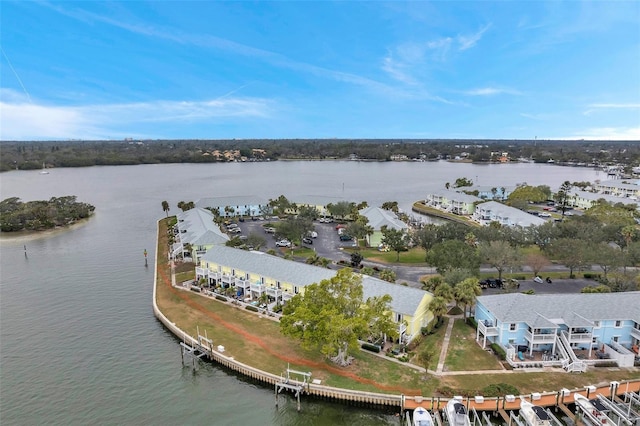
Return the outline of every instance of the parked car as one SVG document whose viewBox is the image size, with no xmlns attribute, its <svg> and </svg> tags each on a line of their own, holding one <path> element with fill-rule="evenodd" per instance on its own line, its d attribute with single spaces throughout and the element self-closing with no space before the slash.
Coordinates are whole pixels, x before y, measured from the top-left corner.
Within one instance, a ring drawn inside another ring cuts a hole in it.
<svg viewBox="0 0 640 426">
<path fill-rule="evenodd" d="M 309 233 L 309 236 L 312 238 L 316 238 L 318 237 L 318 233 L 314 231 L 313 231 Z"/>
<path fill-rule="evenodd" d="M 543 283 L 543 279 L 539 276 L 535 276 L 537 277 L 534 277 L 533 281 L 537 283 Z"/>
<path fill-rule="evenodd" d="M 312 238 L 308 237 L 304 237 L 302 240 L 303 243 L 308 244 L 313 244 L 313 242 Z"/>
<path fill-rule="evenodd" d="M 284 239 L 276 242 L 276 246 L 279 247 L 291 247 L 291 242 L 285 239 Z"/>
<path fill-rule="evenodd" d="M 231 224 L 227 224 L 226 227 L 229 231 L 231 229 L 238 228 L 238 225 L 235 223 L 229 223 Z"/>
<path fill-rule="evenodd" d="M 349 241 L 353 239 L 351 236 L 344 233 L 340 235 L 340 241 Z"/>
<path fill-rule="evenodd" d="M 276 230 L 275 228 L 271 227 L 265 227 L 264 230 L 265 233 L 274 234 L 275 234 Z"/>
<path fill-rule="evenodd" d="M 236 227 L 235 228 L 231 228 L 227 230 L 227 232 L 232 233 L 240 233 L 243 231 L 240 228 Z"/>
</svg>

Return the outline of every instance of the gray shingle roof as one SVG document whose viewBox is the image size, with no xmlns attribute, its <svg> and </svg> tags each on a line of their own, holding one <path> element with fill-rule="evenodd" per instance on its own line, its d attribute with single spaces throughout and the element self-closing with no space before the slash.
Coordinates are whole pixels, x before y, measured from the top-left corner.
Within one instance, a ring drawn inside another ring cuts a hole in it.
<svg viewBox="0 0 640 426">
<path fill-rule="evenodd" d="M 359 211 L 360 215 L 367 217 L 370 226 L 371 226 L 376 230 L 380 230 L 382 226 L 386 226 L 389 228 L 399 230 L 404 230 L 408 229 L 408 225 L 398 219 L 394 213 L 377 207 L 368 207 Z"/>
<path fill-rule="evenodd" d="M 178 222 L 177 224 L 180 231 L 185 230 L 188 232 L 180 232 L 180 238 L 183 244 L 199 245 L 224 244 L 229 240 L 229 237 L 221 231 L 217 224 L 213 223 L 213 214 L 208 210 L 200 208 L 194 208 L 185 212 L 181 212 L 176 215 Z"/>
<path fill-rule="evenodd" d="M 490 201 L 476 205 L 476 211 L 481 210 L 489 210 L 494 214 L 498 214 L 504 217 L 508 217 L 512 223 L 523 227 L 527 227 L 533 225 L 537 226 L 546 223 L 546 220 L 532 215 L 528 213 L 513 207 L 507 206 L 501 203 L 494 201 Z"/>
<path fill-rule="evenodd" d="M 337 273 L 333 270 L 288 260 L 257 251 L 249 251 L 223 246 L 214 246 L 201 257 L 201 262 L 212 262 L 284 282 L 288 282 L 301 287 L 332 278 Z M 376 278 L 363 275 L 363 294 L 365 299 L 371 297 L 389 294 L 392 298 L 391 307 L 394 312 L 410 315 L 414 314 L 424 295 L 429 293 L 419 289 L 390 283 Z"/>
<path fill-rule="evenodd" d="M 640 292 L 577 294 L 529 295 L 518 293 L 511 294 L 479 296 L 476 301 L 486 307 L 499 321 L 510 323 L 523 321 L 532 324 L 536 322 L 539 315 L 551 321 L 560 320 L 565 324 L 578 327 L 592 325 L 592 321 L 613 320 L 633 320 L 640 324 Z"/>
</svg>

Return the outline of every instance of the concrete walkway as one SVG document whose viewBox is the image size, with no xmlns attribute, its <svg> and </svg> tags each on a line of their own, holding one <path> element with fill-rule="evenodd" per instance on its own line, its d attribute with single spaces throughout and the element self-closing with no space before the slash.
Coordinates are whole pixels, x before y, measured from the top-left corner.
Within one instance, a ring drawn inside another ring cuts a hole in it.
<svg viewBox="0 0 640 426">
<path fill-rule="evenodd" d="M 444 368 L 444 364 L 446 357 L 453 327 L 456 317 L 450 316 L 448 320 L 447 330 L 446 330 L 440 355 L 436 371 L 436 374 L 442 374 Z"/>
</svg>

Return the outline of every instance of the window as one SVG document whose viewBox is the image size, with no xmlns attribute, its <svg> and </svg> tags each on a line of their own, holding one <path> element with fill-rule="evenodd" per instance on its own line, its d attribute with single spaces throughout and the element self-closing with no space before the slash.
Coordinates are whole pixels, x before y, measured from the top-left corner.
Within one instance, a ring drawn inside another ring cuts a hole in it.
<svg viewBox="0 0 640 426">
<path fill-rule="evenodd" d="M 622 326 L 622 321 L 618 320 L 616 321 L 615 322 L 615 327 L 618 328 Z"/>
<path fill-rule="evenodd" d="M 592 337 L 592 343 L 595 344 L 597 343 L 598 338 L 596 337 Z"/>
<path fill-rule="evenodd" d="M 265 283 L 265 281 L 264 277 L 261 277 L 260 279 L 260 283 L 263 284 Z"/>
<path fill-rule="evenodd" d="M 403 320 L 403 315 L 399 313 L 396 315 L 396 319 L 398 323 L 402 322 Z"/>
<path fill-rule="evenodd" d="M 294 286 L 294 294 L 298 294 L 299 290 L 297 286 Z"/>
<path fill-rule="evenodd" d="M 594 328 L 600 328 L 600 321 L 594 321 Z"/>
<path fill-rule="evenodd" d="M 612 340 L 614 341 L 612 342 L 618 342 L 620 336 L 613 336 Z"/>
<path fill-rule="evenodd" d="M 514 345 L 516 341 L 515 339 L 509 339 L 508 342 L 509 344 Z"/>
<path fill-rule="evenodd" d="M 517 324 L 513 323 L 511 324 L 510 325 L 509 330 L 512 331 L 516 331 L 517 327 Z"/>
<path fill-rule="evenodd" d="M 246 273 L 246 278 L 244 279 L 249 280 L 250 280 L 250 274 L 248 273 Z"/>
<path fill-rule="evenodd" d="M 279 290 L 281 287 L 281 282 L 279 281 L 276 282 L 276 286 Z"/>
</svg>

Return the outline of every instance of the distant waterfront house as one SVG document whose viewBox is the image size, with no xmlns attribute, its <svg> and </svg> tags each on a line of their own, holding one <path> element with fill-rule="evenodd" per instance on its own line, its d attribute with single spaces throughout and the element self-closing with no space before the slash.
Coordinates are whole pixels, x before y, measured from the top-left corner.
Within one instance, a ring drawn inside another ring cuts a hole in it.
<svg viewBox="0 0 640 426">
<path fill-rule="evenodd" d="M 609 180 L 594 184 L 594 189 L 601 194 L 611 195 L 624 198 L 640 199 L 640 180 L 635 179 L 629 180 Z"/>
<path fill-rule="evenodd" d="M 508 226 L 512 227 L 517 226 L 523 227 L 536 226 L 546 223 L 544 219 L 537 217 L 518 209 L 508 206 L 495 201 L 490 201 L 477 205 L 472 217 L 477 222 L 484 226 L 488 225 L 492 222 L 496 222 L 504 226 Z"/>
<path fill-rule="evenodd" d="M 221 217 L 249 216 L 250 217 L 263 215 L 262 210 L 268 205 L 268 201 L 256 196 L 234 196 L 230 197 L 214 197 L 202 198 L 195 202 L 196 207 L 216 209 Z"/>
<path fill-rule="evenodd" d="M 236 296 L 251 300 L 256 300 L 266 293 L 271 303 L 285 303 L 297 294 L 303 293 L 306 286 L 333 277 L 336 272 L 329 269 L 287 260 L 258 251 L 247 251 L 224 246 L 214 246 L 200 259 L 200 263 L 196 270 L 196 279 L 205 278 L 212 285 L 219 285 L 226 288 L 232 287 L 236 289 Z M 434 317 L 427 309 L 433 295 L 423 290 L 394 284 L 375 278 L 363 275 L 363 284 L 364 298 L 389 294 L 392 298 L 390 314 L 398 325 L 399 334 L 406 343 L 421 333 L 421 328 L 427 325 Z"/>
<path fill-rule="evenodd" d="M 483 200 L 478 197 L 451 190 L 437 190 L 427 195 L 425 201 L 425 205 L 430 207 L 437 208 L 444 211 L 460 215 L 471 215 L 475 210 L 475 204 Z"/>
<path fill-rule="evenodd" d="M 400 230 L 406 232 L 409 228 L 406 223 L 398 219 L 397 215 L 394 212 L 377 207 L 368 207 L 359 211 L 359 214 L 367 218 L 368 220 L 368 224 L 374 229 L 374 233 L 368 238 L 368 245 L 372 247 L 376 247 L 381 243 L 383 236 L 381 229 L 384 226 L 390 229 Z"/>
<path fill-rule="evenodd" d="M 576 356 L 576 351 L 584 352 L 584 359 L 588 364 L 596 350 L 602 353 L 622 366 L 633 366 L 634 356 L 632 349 L 640 346 L 640 292 L 622 292 L 616 293 L 530 295 L 519 293 L 479 296 L 476 303 L 475 318 L 478 324 L 476 337 L 484 347 L 489 343 L 496 343 L 502 346 L 511 357 L 516 357 L 518 352 L 527 352 L 531 356 L 535 352 L 566 358 L 567 363 L 582 361 Z"/>
<path fill-rule="evenodd" d="M 483 200 L 503 200 L 508 198 L 511 193 L 515 190 L 516 186 L 473 186 L 471 187 L 463 187 L 456 189 L 459 191 L 464 191 L 465 193 L 472 194 Z"/>
<path fill-rule="evenodd" d="M 317 211 L 320 217 L 325 216 L 329 216 L 330 214 L 326 207 L 329 204 L 334 204 L 347 201 L 342 198 L 338 197 L 320 196 L 298 196 L 290 202 L 296 206 L 285 210 L 285 213 L 293 215 L 298 214 L 298 210 L 294 207 L 300 207 L 304 206 L 309 207 L 314 207 Z"/>
<path fill-rule="evenodd" d="M 214 217 L 212 213 L 205 209 L 196 207 L 187 211 L 176 214 L 177 221 L 176 226 L 175 242 L 172 248 L 172 256 L 180 255 L 192 258 L 197 264 L 198 258 L 202 255 L 210 248 L 215 245 L 223 245 L 230 239 L 227 235 L 221 231 L 218 225 L 213 221 Z"/>
<path fill-rule="evenodd" d="M 574 190 L 570 192 L 569 203 L 571 206 L 586 210 L 594 205 L 599 200 L 603 199 L 610 204 L 614 205 L 620 203 L 627 205 L 636 204 L 637 206 L 640 202 L 631 198 L 623 198 L 605 194 L 588 192 L 587 191 Z"/>
</svg>

